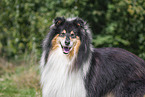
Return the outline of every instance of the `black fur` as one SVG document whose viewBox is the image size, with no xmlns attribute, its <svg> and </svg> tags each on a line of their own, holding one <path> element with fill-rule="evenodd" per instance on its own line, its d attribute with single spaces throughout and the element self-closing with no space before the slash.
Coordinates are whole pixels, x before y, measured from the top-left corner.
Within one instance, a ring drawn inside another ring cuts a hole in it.
<svg viewBox="0 0 145 97">
<path fill-rule="evenodd" d="M 143 97 L 144 94 L 145 96 L 145 62 L 141 59 L 133 54 L 125 50 L 118 48 L 101 48 L 97 49 L 93 49 L 95 50 L 92 52 L 92 61 L 90 69 L 87 75 L 87 77 L 85 81 L 86 85 L 86 88 L 88 92 L 88 97 L 101 97 L 110 92 L 112 92 L 115 96 L 116 97 Z"/>
<path fill-rule="evenodd" d="M 69 32 L 73 30 L 77 36 L 79 36 L 81 41 L 81 45 L 80 46 L 78 55 L 75 63 L 75 67 L 78 69 L 82 69 L 85 62 L 90 61 L 90 64 L 89 69 L 84 79 L 87 92 L 87 97 L 104 97 L 106 94 L 111 92 L 115 97 L 143 97 L 144 94 L 145 96 L 145 63 L 142 59 L 131 53 L 125 50 L 118 48 L 101 48 L 93 49 L 91 46 L 91 34 L 88 29 L 87 26 L 83 20 L 79 18 L 74 19 L 70 21 L 69 21 L 62 17 L 59 17 L 54 20 L 54 24 L 50 29 L 50 31 L 47 36 L 43 43 L 43 51 L 46 52 L 45 57 L 45 61 L 47 61 L 48 56 L 50 48 L 51 48 L 51 41 L 54 37 L 55 35 L 59 33 L 64 29 L 65 29 Z"/>
</svg>

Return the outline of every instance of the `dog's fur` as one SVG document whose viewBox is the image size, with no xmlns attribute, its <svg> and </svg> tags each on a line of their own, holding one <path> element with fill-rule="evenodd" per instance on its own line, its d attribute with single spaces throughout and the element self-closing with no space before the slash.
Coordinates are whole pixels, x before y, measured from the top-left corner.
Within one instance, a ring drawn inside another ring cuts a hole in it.
<svg viewBox="0 0 145 97">
<path fill-rule="evenodd" d="M 41 59 L 41 77 L 42 93 L 43 97 L 143 97 L 145 94 L 145 62 L 141 59 L 135 55 L 125 50 L 118 48 L 92 48 L 91 41 L 91 34 L 86 23 L 82 19 L 78 18 L 66 19 L 63 17 L 59 17 L 54 20 L 54 24 L 50 27 L 50 31 L 46 37 L 43 43 L 43 51 Z"/>
</svg>

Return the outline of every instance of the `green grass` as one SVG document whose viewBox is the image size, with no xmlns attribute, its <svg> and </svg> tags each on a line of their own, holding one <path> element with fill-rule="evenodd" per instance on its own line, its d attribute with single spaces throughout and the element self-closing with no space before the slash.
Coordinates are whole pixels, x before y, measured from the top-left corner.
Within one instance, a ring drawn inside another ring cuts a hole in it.
<svg viewBox="0 0 145 97">
<path fill-rule="evenodd" d="M 36 62 L 34 66 L 34 63 L 31 63 L 31 64 L 27 62 L 18 63 L 14 63 L 8 62 L 2 59 L 0 59 L 0 97 L 41 97 L 41 93 L 40 90 L 41 92 L 39 81 L 40 77 L 39 72 L 39 65 L 40 64 L 36 65 L 37 64 Z"/>
</svg>

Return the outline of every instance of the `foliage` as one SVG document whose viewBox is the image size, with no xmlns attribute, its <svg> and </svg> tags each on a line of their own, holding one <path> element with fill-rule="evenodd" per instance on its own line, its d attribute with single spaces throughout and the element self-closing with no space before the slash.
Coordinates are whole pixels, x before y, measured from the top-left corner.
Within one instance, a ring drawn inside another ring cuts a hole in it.
<svg viewBox="0 0 145 97">
<path fill-rule="evenodd" d="M 0 55 L 9 58 L 17 58 L 26 54 L 35 54 L 35 56 L 39 57 L 41 52 L 41 45 L 42 41 L 45 36 L 49 31 L 49 27 L 52 23 L 53 19 L 58 16 L 73 17 L 78 16 L 82 18 L 88 22 L 93 33 L 93 43 L 95 47 L 120 47 L 128 50 L 136 54 L 145 59 L 145 26 L 145 4 L 144 0 L 96 0 L 98 1 L 92 0 L 66 0 L 68 1 L 62 0 L 24 0 L 1 0 L 0 3 Z"/>
<path fill-rule="evenodd" d="M 136 54 L 145 59 L 145 26 L 144 28 L 145 22 L 145 4 L 144 0 L 119 0 L 121 1 L 116 0 L 112 0 L 112 2 L 108 4 L 108 9 L 105 17 L 107 24 L 106 22 L 106 26 L 102 31 L 102 33 L 108 35 L 110 35 L 114 38 L 110 38 L 112 39 L 112 42 L 108 45 L 112 44 L 112 46 L 121 47 L 126 49 Z M 119 38 L 116 38 L 117 37 Z"/>
</svg>

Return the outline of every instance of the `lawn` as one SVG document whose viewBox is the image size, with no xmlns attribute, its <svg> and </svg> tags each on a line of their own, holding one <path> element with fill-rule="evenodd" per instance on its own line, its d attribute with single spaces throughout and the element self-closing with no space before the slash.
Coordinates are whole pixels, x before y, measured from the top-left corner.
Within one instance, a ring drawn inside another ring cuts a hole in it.
<svg viewBox="0 0 145 97">
<path fill-rule="evenodd" d="M 9 62 L 1 58 L 0 59 L 0 97 L 41 97 L 41 92 L 39 80 L 40 78 L 39 70 L 39 66 L 38 62 L 24 62 L 26 61 L 20 62 Z"/>
</svg>

